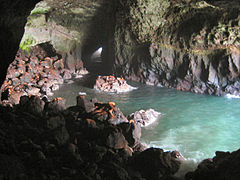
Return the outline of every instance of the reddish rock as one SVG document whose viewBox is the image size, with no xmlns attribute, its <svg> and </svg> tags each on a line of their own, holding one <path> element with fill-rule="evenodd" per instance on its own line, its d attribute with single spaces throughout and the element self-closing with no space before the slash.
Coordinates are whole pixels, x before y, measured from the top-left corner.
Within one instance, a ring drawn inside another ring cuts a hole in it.
<svg viewBox="0 0 240 180">
<path fill-rule="evenodd" d="M 58 60 L 53 63 L 53 67 L 58 70 L 60 70 L 64 68 L 64 66 L 63 59 L 59 59 L 61 60 Z"/>
<path fill-rule="evenodd" d="M 67 80 L 72 78 L 72 76 L 70 70 L 68 70 L 64 69 L 63 74 L 63 79 Z"/>
<path fill-rule="evenodd" d="M 135 88 L 127 84 L 125 80 L 122 78 L 116 78 L 113 76 L 98 76 L 98 78 L 96 80 L 96 84 L 94 85 L 94 89 L 101 91 L 108 92 L 115 92 L 113 93 L 125 92 L 130 91 L 134 89 Z"/>
</svg>

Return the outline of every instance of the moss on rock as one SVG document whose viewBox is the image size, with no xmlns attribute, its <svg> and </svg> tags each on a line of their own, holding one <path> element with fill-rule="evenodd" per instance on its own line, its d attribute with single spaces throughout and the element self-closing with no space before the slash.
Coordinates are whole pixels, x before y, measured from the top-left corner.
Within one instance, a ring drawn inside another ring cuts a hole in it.
<svg viewBox="0 0 240 180">
<path fill-rule="evenodd" d="M 29 35 L 27 36 L 23 39 L 22 40 L 20 43 L 20 46 L 19 46 L 22 51 L 26 51 L 29 52 L 31 48 L 32 47 L 37 44 L 35 43 L 37 42 L 35 38 Z"/>
</svg>

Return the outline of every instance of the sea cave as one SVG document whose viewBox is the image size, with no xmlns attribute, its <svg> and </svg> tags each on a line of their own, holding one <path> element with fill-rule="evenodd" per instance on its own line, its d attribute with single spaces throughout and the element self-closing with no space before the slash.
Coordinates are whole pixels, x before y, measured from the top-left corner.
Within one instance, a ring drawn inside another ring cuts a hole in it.
<svg viewBox="0 0 240 180">
<path fill-rule="evenodd" d="M 133 179 L 162 180 L 203 180 L 240 179 L 240 144 L 239 140 L 240 112 L 240 7 L 238 0 L 78 0 L 34 0 L 30 1 L 18 0 L 3 0 L 1 4 L 0 39 L 1 46 L 0 77 L 0 180 L 27 179 L 46 180 L 73 179 L 102 180 L 109 179 L 129 180 Z"/>
</svg>

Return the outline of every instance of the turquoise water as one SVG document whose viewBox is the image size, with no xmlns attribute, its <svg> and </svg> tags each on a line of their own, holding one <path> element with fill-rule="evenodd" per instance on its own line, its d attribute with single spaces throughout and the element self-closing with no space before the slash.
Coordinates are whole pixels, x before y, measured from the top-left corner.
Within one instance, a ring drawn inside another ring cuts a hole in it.
<svg viewBox="0 0 240 180">
<path fill-rule="evenodd" d="M 216 150 L 227 151 L 232 151 L 237 150 L 240 146 L 240 99 L 229 99 L 225 97 L 216 97 L 212 96 L 195 94 L 187 92 L 181 92 L 171 89 L 162 88 L 158 87 L 154 87 L 136 83 L 129 83 L 139 88 L 128 93 L 117 94 L 101 93 L 87 87 L 81 85 L 81 81 L 76 81 L 75 83 L 62 86 L 59 91 L 55 91 L 55 96 L 60 96 L 67 99 L 67 106 L 76 105 L 76 97 L 79 91 L 87 93 L 88 98 L 97 97 L 98 100 L 102 102 L 114 101 L 124 114 L 126 115 L 141 109 L 145 109 L 152 108 L 162 113 L 162 115 L 158 120 L 158 121 L 149 127 L 142 129 L 142 141 L 150 146 L 159 147 L 168 150 L 179 150 L 185 158 L 199 161 L 214 156 Z"/>
</svg>

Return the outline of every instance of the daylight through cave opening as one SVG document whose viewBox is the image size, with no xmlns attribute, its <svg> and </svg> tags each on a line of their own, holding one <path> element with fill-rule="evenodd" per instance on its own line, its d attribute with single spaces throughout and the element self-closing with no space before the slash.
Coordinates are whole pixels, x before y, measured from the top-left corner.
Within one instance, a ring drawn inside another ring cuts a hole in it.
<svg viewBox="0 0 240 180">
<path fill-rule="evenodd" d="M 38 3 L 32 11 L 27 20 L 24 33 L 17 53 L 15 59 L 8 69 L 7 76 L 1 89 L 3 93 L 2 100 L 8 100 L 14 104 L 18 103 L 21 96 L 30 94 L 42 96 L 43 95 L 52 96 L 54 91 L 59 89 L 59 85 L 64 83 L 71 83 L 74 78 L 79 78 L 91 71 L 97 74 L 110 72 L 113 55 L 108 55 L 114 53 L 107 50 L 112 46 L 111 42 L 113 37 L 114 23 L 114 7 L 111 3 L 104 1 L 100 1 L 96 3 L 85 3 L 73 2 L 66 5 L 65 2 L 51 2 L 46 0 Z"/>
</svg>

